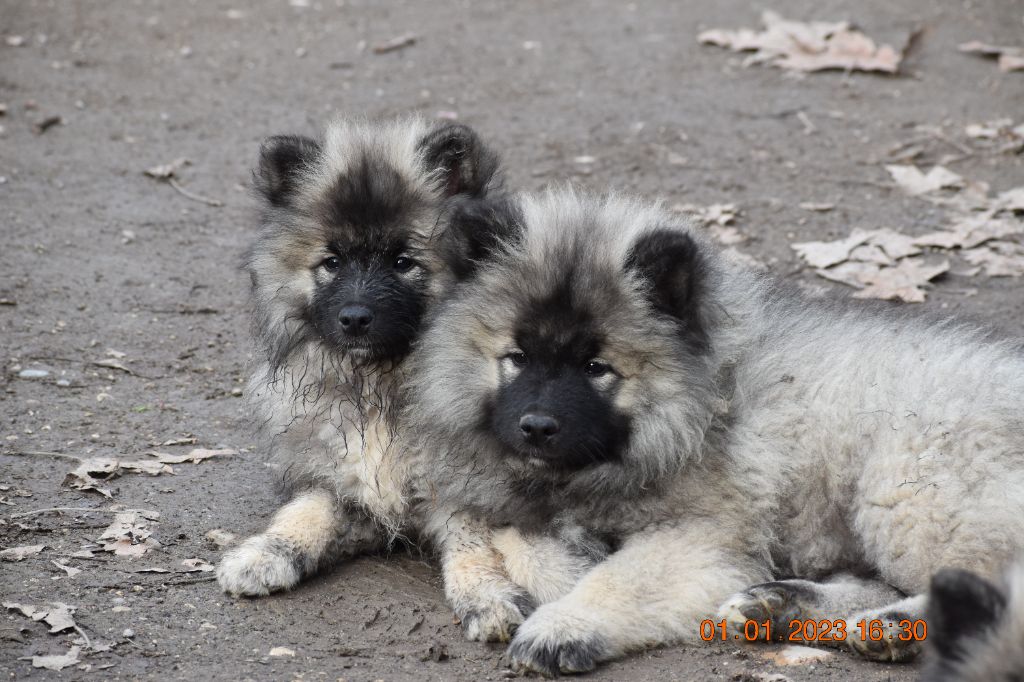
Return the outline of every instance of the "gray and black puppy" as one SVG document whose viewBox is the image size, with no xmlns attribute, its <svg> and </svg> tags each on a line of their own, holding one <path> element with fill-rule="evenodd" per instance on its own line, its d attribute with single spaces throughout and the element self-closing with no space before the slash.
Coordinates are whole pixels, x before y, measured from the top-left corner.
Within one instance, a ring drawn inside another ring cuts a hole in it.
<svg viewBox="0 0 1024 682">
<path fill-rule="evenodd" d="M 555 191 L 514 201 L 505 222 L 519 226 L 498 243 L 483 247 L 489 258 L 442 306 L 411 361 L 416 366 L 409 415 L 438 462 L 434 484 L 443 503 L 519 528 L 578 527 L 613 544 L 615 551 L 583 576 L 567 595 L 539 607 L 517 630 L 509 652 L 516 665 L 548 674 L 588 670 L 604 660 L 659 643 L 700 640 L 703 619 L 725 620 L 737 635 L 748 618 L 773 621 L 776 634 L 786 634 L 790 618 L 844 620 L 846 645 L 875 660 L 908 660 L 921 648 L 918 640 L 899 637 L 901 621 L 924 619 L 929 581 L 937 567 L 961 568 L 995 579 L 1024 547 L 1024 356 L 1019 343 L 1000 342 L 982 331 L 846 301 L 815 300 L 723 257 L 703 236 L 672 215 L 642 202 Z M 879 621 L 882 636 L 861 638 L 855 630 L 859 621 Z M 505 562 L 510 579 L 527 585 L 529 566 Z"/>
<path fill-rule="evenodd" d="M 261 200 L 263 228 L 246 260 L 251 279 L 258 361 L 246 391 L 273 460 L 293 495 L 291 501 L 277 512 L 268 529 L 228 551 L 216 573 L 224 591 L 237 595 L 261 595 L 294 587 L 301 579 L 343 558 L 380 549 L 406 533 L 434 544 L 441 554 L 447 596 L 471 639 L 505 640 L 533 605 L 529 594 L 504 576 L 501 555 L 492 547 L 488 529 L 467 516 L 434 505 L 431 492 L 422 485 L 422 461 L 407 444 L 399 419 L 402 387 L 408 375 L 405 358 L 421 330 L 423 320 L 448 285 L 471 268 L 471 256 L 444 242 L 447 225 L 455 219 L 464 230 L 490 225 L 473 221 L 473 205 L 501 191 L 497 157 L 464 125 L 431 126 L 418 117 L 379 122 L 340 121 L 330 126 L 322 140 L 291 136 L 272 137 L 263 145 L 255 178 Z"/>
</svg>

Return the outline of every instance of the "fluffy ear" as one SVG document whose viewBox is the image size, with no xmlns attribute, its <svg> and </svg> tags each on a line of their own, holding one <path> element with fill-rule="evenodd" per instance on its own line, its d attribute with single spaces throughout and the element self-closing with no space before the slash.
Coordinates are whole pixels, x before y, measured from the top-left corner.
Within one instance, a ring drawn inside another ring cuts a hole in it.
<svg viewBox="0 0 1024 682">
<path fill-rule="evenodd" d="M 258 165 L 254 172 L 254 183 L 261 194 L 272 206 L 289 206 L 296 190 L 299 174 L 304 166 L 314 161 L 321 151 L 320 145 L 314 140 L 305 136 L 271 136 L 261 146 Z"/>
<path fill-rule="evenodd" d="M 961 640 L 979 635 L 985 630 L 994 626 L 1006 607 L 1006 598 L 997 588 L 986 580 L 970 572 L 957 569 L 943 569 L 933 576 L 928 597 L 928 637 L 935 651 L 955 656 L 957 645 Z"/>
<path fill-rule="evenodd" d="M 446 264 L 457 280 L 463 280 L 472 275 L 480 263 L 490 258 L 503 242 L 515 241 L 521 233 L 522 220 L 518 206 L 513 199 L 505 197 L 493 197 L 481 199 L 467 199 L 456 201 L 451 205 L 445 230 L 441 238 L 440 253 Z"/>
<path fill-rule="evenodd" d="M 658 311 L 682 320 L 688 320 L 695 315 L 694 304 L 700 292 L 703 276 L 703 263 L 698 246 L 686 233 L 668 229 L 657 229 L 641 236 L 632 247 L 627 258 L 626 268 L 633 271 L 647 283 L 649 300 Z"/>
<path fill-rule="evenodd" d="M 497 171 L 499 164 L 498 156 L 483 144 L 476 133 L 470 127 L 460 124 L 449 124 L 434 130 L 426 135 L 420 144 L 422 149 L 425 166 L 428 171 L 441 173 L 441 186 L 444 196 L 449 197 L 459 194 L 463 194 L 476 197 L 482 195 Z"/>
</svg>

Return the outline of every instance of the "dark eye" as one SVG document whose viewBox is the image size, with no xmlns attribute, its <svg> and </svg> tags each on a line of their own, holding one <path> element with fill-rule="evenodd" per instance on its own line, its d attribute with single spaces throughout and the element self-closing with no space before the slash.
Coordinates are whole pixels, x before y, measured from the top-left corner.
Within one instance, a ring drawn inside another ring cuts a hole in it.
<svg viewBox="0 0 1024 682">
<path fill-rule="evenodd" d="M 591 377 L 600 377 L 608 373 L 611 369 L 609 365 L 596 360 L 592 360 L 587 363 L 584 370 L 587 375 Z"/>
<path fill-rule="evenodd" d="M 396 271 L 402 273 L 407 272 L 416 264 L 414 260 L 407 256 L 398 256 L 395 260 L 393 266 Z"/>
<path fill-rule="evenodd" d="M 507 357 L 511 360 L 514 365 L 518 367 L 525 367 L 528 363 L 528 357 L 524 352 L 520 351 L 514 351 L 509 353 Z"/>
<path fill-rule="evenodd" d="M 341 266 L 341 262 L 339 258 L 335 256 L 331 256 L 323 260 L 321 264 L 328 272 L 334 272 L 338 270 Z"/>
</svg>

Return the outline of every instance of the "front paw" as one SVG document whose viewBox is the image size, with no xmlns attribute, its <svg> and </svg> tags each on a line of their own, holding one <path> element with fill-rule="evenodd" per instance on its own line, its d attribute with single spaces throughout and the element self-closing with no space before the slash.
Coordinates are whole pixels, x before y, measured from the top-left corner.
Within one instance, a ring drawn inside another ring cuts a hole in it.
<svg viewBox="0 0 1024 682">
<path fill-rule="evenodd" d="M 760 623 L 767 620 L 771 621 L 771 631 L 777 639 L 781 639 L 787 631 L 790 621 L 803 617 L 805 602 L 812 597 L 813 586 L 804 581 L 788 580 L 760 584 L 752 586 L 745 591 L 734 594 L 722 604 L 718 611 L 717 618 L 726 620 L 730 630 L 741 632 L 748 620 Z"/>
<path fill-rule="evenodd" d="M 561 613 L 550 604 L 542 607 L 519 628 L 508 650 L 508 655 L 512 668 L 519 672 L 536 672 L 548 677 L 555 677 L 564 673 L 583 673 L 594 669 L 600 661 L 611 657 L 611 653 L 604 639 L 583 620 Z"/>
<path fill-rule="evenodd" d="M 516 630 L 533 610 L 533 603 L 526 593 L 513 593 L 496 596 L 489 600 L 482 600 L 462 610 L 461 620 L 465 636 L 469 641 L 490 642 L 509 642 Z"/>
<path fill-rule="evenodd" d="M 301 574 L 294 553 L 284 541 L 264 535 L 258 535 L 249 538 L 225 554 L 219 563 L 216 571 L 218 582 L 224 591 L 234 596 L 264 596 L 276 591 L 292 589 L 300 580 Z"/>
</svg>

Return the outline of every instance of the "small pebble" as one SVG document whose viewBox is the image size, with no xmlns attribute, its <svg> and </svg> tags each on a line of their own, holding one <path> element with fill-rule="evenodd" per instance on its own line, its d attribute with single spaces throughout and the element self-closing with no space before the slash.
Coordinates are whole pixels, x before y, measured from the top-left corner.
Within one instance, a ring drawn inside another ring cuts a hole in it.
<svg viewBox="0 0 1024 682">
<path fill-rule="evenodd" d="M 49 371 L 41 369 L 24 369 L 19 372 L 18 376 L 21 378 L 28 379 L 43 378 L 49 375 Z"/>
</svg>

